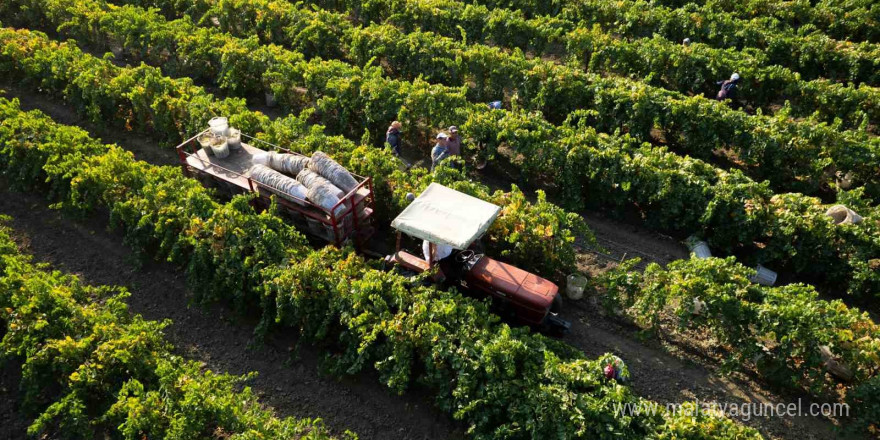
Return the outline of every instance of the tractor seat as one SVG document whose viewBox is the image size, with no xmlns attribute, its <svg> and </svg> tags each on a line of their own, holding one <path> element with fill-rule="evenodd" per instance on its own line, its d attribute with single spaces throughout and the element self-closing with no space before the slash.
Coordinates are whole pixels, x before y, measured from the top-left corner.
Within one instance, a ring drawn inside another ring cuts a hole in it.
<svg viewBox="0 0 880 440">
<path fill-rule="evenodd" d="M 394 259 L 398 264 L 407 269 L 419 273 L 425 272 L 431 268 L 425 260 L 420 258 L 405 251 L 401 250 L 394 254 Z"/>
</svg>

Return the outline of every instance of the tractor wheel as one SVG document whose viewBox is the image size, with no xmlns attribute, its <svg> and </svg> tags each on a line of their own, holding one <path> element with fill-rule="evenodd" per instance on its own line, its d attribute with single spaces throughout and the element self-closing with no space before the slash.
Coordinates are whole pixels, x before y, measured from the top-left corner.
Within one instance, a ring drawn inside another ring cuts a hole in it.
<svg viewBox="0 0 880 440">
<path fill-rule="evenodd" d="M 562 296 L 561 294 L 557 294 L 554 298 L 552 303 L 550 307 L 550 311 L 554 313 L 559 313 L 562 311 L 563 301 Z"/>
</svg>

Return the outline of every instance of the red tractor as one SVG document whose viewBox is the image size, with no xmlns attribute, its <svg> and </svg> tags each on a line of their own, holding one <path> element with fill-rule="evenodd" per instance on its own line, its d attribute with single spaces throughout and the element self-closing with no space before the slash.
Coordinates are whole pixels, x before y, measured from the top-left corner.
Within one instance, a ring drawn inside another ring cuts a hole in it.
<svg viewBox="0 0 880 440">
<path fill-rule="evenodd" d="M 391 226 L 397 230 L 397 248 L 394 254 L 386 257 L 386 261 L 416 273 L 424 272 L 432 269 L 427 260 L 401 249 L 402 234 L 425 241 L 429 253 L 433 256 L 438 246 L 452 249 L 450 256 L 443 260 L 441 279 L 474 295 L 490 297 L 499 309 L 513 316 L 518 322 L 555 333 L 566 333 L 570 327 L 570 323 L 557 317 L 563 303 L 558 286 L 549 280 L 476 252 L 472 248 L 474 244 L 488 229 L 500 211 L 500 207 L 433 182 L 425 191 L 412 201 L 408 207 L 392 221 Z"/>
</svg>

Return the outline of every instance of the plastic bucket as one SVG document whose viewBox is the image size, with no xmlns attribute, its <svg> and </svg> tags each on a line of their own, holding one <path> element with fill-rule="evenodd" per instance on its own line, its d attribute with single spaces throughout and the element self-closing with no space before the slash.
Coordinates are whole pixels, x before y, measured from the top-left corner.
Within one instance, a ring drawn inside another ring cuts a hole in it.
<svg viewBox="0 0 880 440">
<path fill-rule="evenodd" d="M 266 106 L 272 108 L 270 107 L 275 107 L 277 103 L 274 93 L 270 92 L 266 92 L 265 94 L 265 98 Z"/>
<path fill-rule="evenodd" d="M 685 242 L 694 257 L 702 259 L 709 258 L 712 256 L 707 243 L 691 235 Z"/>
<path fill-rule="evenodd" d="M 566 296 L 570 299 L 574 300 L 578 300 L 583 297 L 583 293 L 587 283 L 587 278 L 583 276 L 576 274 L 572 274 L 567 276 L 566 281 Z"/>
<path fill-rule="evenodd" d="M 858 224 L 864 219 L 855 212 L 844 205 L 835 205 L 826 210 L 826 215 L 832 218 L 835 224 Z"/>
<path fill-rule="evenodd" d="M 756 266 L 757 274 L 751 278 L 751 281 L 755 283 L 767 286 L 773 286 L 777 279 L 777 273 L 759 264 Z"/>
<path fill-rule="evenodd" d="M 198 142 L 201 147 L 205 152 L 207 154 L 213 154 L 212 143 L 213 135 L 209 133 L 205 133 L 198 137 Z"/>
<path fill-rule="evenodd" d="M 211 147 L 215 156 L 222 159 L 228 157 L 230 153 L 228 142 L 224 140 L 218 144 L 215 144 Z"/>
<path fill-rule="evenodd" d="M 229 131 L 229 136 L 227 137 L 227 141 L 229 148 L 233 150 L 237 150 L 241 148 L 241 141 L 240 132 L 238 129 L 230 128 Z"/>
<path fill-rule="evenodd" d="M 226 136 L 228 132 L 228 119 L 225 117 L 215 117 L 209 120 L 209 125 L 213 133 L 218 136 Z"/>
</svg>

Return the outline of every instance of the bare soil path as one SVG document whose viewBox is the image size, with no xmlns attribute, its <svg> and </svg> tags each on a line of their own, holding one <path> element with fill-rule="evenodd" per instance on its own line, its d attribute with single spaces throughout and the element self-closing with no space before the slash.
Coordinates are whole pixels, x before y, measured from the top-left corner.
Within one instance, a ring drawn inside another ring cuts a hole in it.
<svg viewBox="0 0 880 440">
<path fill-rule="evenodd" d="M 17 440 L 26 438 L 26 430 L 29 425 L 31 420 L 24 414 L 21 408 L 21 401 L 18 390 L 21 379 L 21 363 L 14 360 L 10 360 L 0 364 L 0 440 Z"/>
</svg>

